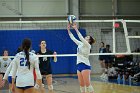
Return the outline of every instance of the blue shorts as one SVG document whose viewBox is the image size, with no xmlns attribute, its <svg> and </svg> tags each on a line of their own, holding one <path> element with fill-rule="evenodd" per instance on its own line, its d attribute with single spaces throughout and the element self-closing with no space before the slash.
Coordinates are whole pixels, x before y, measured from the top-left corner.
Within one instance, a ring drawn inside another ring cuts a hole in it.
<svg viewBox="0 0 140 93">
<path fill-rule="evenodd" d="M 23 90 L 25 90 L 33 87 L 35 86 L 28 86 L 24 87 L 16 87 Z"/>
<path fill-rule="evenodd" d="M 12 76 L 8 76 L 8 83 L 11 84 L 12 84 Z M 15 82 L 16 84 L 16 80 L 15 78 Z M 17 79 L 17 76 L 16 77 Z"/>
<path fill-rule="evenodd" d="M 12 84 L 12 76 L 8 76 L 8 83 L 11 84 Z"/>
<path fill-rule="evenodd" d="M 77 70 L 81 72 L 84 70 L 89 69 L 87 70 L 91 70 L 91 66 L 89 66 L 83 63 L 79 63 L 78 65 L 77 63 Z"/>
</svg>

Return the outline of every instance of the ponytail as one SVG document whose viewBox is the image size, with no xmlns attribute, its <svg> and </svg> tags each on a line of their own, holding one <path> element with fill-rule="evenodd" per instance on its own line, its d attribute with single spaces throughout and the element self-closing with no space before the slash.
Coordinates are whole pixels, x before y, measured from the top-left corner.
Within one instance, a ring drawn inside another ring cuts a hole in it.
<svg viewBox="0 0 140 93">
<path fill-rule="evenodd" d="M 28 68 L 30 69 L 30 65 L 29 56 L 29 52 L 27 48 L 25 48 L 24 51 L 26 56 L 27 64 Z"/>
<path fill-rule="evenodd" d="M 26 57 L 27 63 L 28 68 L 30 69 L 30 65 L 29 56 L 29 50 L 31 46 L 31 40 L 29 39 L 24 39 L 22 43 L 22 48 L 25 53 Z"/>
</svg>

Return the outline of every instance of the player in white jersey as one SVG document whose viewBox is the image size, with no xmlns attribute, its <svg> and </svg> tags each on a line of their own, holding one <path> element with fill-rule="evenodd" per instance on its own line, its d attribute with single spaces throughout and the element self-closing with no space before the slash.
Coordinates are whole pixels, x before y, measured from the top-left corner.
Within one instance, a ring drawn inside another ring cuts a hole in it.
<svg viewBox="0 0 140 93">
<path fill-rule="evenodd" d="M 4 57 L 0 58 L 0 74 L 2 74 L 4 76 L 5 73 L 7 68 L 8 68 L 9 64 L 10 64 L 11 60 L 12 59 L 8 58 L 8 50 L 4 50 L 3 52 L 3 56 Z"/>
<path fill-rule="evenodd" d="M 14 58 L 8 67 L 3 78 L 2 86 L 4 86 L 6 81 L 7 80 L 8 80 L 9 86 L 9 93 L 13 92 L 12 91 L 11 88 L 12 90 L 12 70 L 11 72 L 13 62 L 15 62 L 15 58 Z M 20 46 L 17 51 L 17 53 L 21 52 L 22 50 Z"/>
<path fill-rule="evenodd" d="M 0 87 L 2 87 L 2 83 L 3 83 L 2 79 L 5 73 L 7 68 L 11 61 L 10 57 L 9 59 L 8 56 L 8 50 L 4 50 L 3 52 L 3 56 L 4 57 L 0 58 Z"/>
<path fill-rule="evenodd" d="M 23 51 L 19 53 L 16 54 L 15 58 L 15 62 L 13 62 L 12 69 L 12 89 L 14 89 L 14 84 L 15 76 L 17 75 L 16 82 L 16 93 L 34 93 L 34 82 L 33 69 L 35 68 L 36 73 L 37 77 L 37 81 L 39 82 L 37 82 L 40 87 L 42 86 L 42 77 L 40 73 L 38 59 L 37 55 L 33 53 L 29 52 L 31 46 L 31 42 L 30 39 L 24 39 L 22 43 L 22 47 Z M 16 73 L 17 71 L 17 74 Z"/>
<path fill-rule="evenodd" d="M 92 86 L 90 82 L 91 64 L 90 66 L 89 57 L 91 46 L 94 42 L 95 44 L 95 39 L 94 39 L 90 36 L 86 36 L 84 39 L 83 37 L 79 31 L 77 27 L 76 23 L 73 23 L 73 25 L 68 24 L 67 28 L 68 32 L 69 35 L 72 40 L 78 45 L 77 52 L 78 56 L 77 54 L 77 72 L 78 78 L 80 85 L 80 89 L 81 93 L 87 93 L 85 92 L 93 93 L 93 91 L 94 91 Z M 81 41 L 77 40 L 70 31 L 70 26 L 72 26 L 75 30 L 78 36 Z"/>
<path fill-rule="evenodd" d="M 15 60 L 14 58 L 8 67 L 5 74 L 3 78 L 2 86 L 4 86 L 7 79 L 8 79 L 9 87 L 9 93 L 13 92 L 12 91 L 11 88 L 12 90 L 12 72 L 11 74 L 12 65 Z M 15 93 L 14 91 L 13 93 Z"/>
</svg>

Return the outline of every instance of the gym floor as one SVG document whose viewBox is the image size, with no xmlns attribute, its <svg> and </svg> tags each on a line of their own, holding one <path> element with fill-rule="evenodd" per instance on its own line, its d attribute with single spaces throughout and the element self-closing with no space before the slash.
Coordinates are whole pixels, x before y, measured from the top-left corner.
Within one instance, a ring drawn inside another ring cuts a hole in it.
<svg viewBox="0 0 140 93">
<path fill-rule="evenodd" d="M 96 79 L 98 76 L 95 78 L 96 77 L 92 77 L 92 84 L 94 88 L 95 92 L 96 93 L 140 93 L 140 87 L 138 86 L 137 86 L 121 85 L 113 83 L 105 82 Z M 55 77 L 53 78 L 54 92 L 52 93 L 80 93 L 78 80 L 77 79 L 76 77 Z M 4 88 L 0 90 L 0 93 L 8 93 L 7 87 L 9 86 L 7 86 L 5 87 Z M 45 87 L 46 89 L 46 93 L 51 93 L 53 92 L 49 92 L 47 88 L 47 84 Z"/>
</svg>

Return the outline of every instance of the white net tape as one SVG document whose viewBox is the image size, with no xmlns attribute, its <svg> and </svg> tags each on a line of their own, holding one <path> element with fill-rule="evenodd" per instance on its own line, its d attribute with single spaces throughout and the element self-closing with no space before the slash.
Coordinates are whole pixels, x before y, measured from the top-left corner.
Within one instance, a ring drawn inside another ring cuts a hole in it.
<svg viewBox="0 0 140 93">
<path fill-rule="evenodd" d="M 96 32 L 96 38 L 98 39 L 98 38 L 99 36 L 101 37 L 100 40 L 98 40 L 97 39 L 97 43 L 98 43 L 103 40 L 106 39 L 106 35 L 105 34 L 111 33 L 109 38 L 108 36 L 106 41 L 110 42 L 110 44 L 112 47 L 112 52 L 114 53 L 98 53 L 99 44 L 97 44 L 92 49 L 92 51 L 90 55 L 126 55 L 140 55 L 140 53 L 132 52 L 131 51 L 135 49 L 133 48 L 138 48 L 139 44 L 137 43 L 139 42 L 138 40 L 136 45 L 132 44 L 135 43 L 136 40 L 129 40 L 132 39 L 138 39 L 139 41 L 140 35 L 134 35 L 132 30 L 130 34 L 130 30 L 133 28 L 138 28 L 139 27 L 140 20 L 124 20 L 122 19 L 118 20 L 76 20 L 77 23 L 79 23 L 79 27 L 81 28 L 85 28 L 88 32 L 89 30 L 88 34 L 95 35 Z M 55 21 L 0 21 L 0 30 L 15 30 L 34 29 L 66 29 L 67 23 L 69 21 L 65 20 L 57 20 Z M 59 57 L 66 56 L 77 56 L 77 54 L 59 54 L 55 56 L 57 56 Z M 115 23 L 121 23 L 120 28 L 120 29 L 114 27 Z M 39 57 L 51 57 L 55 55 L 39 55 Z M 120 36 L 120 34 L 118 33 L 123 33 L 121 39 L 117 36 Z M 98 30 L 99 29 L 102 31 L 98 32 Z M 131 46 L 129 45 L 133 45 L 131 50 Z M 121 30 L 122 30 L 122 32 L 118 31 Z M 133 43 L 129 42 L 132 41 L 133 41 Z M 12 56 L 11 56 L 9 57 L 14 57 Z M 128 29 L 127 27 L 128 25 Z"/>
</svg>

